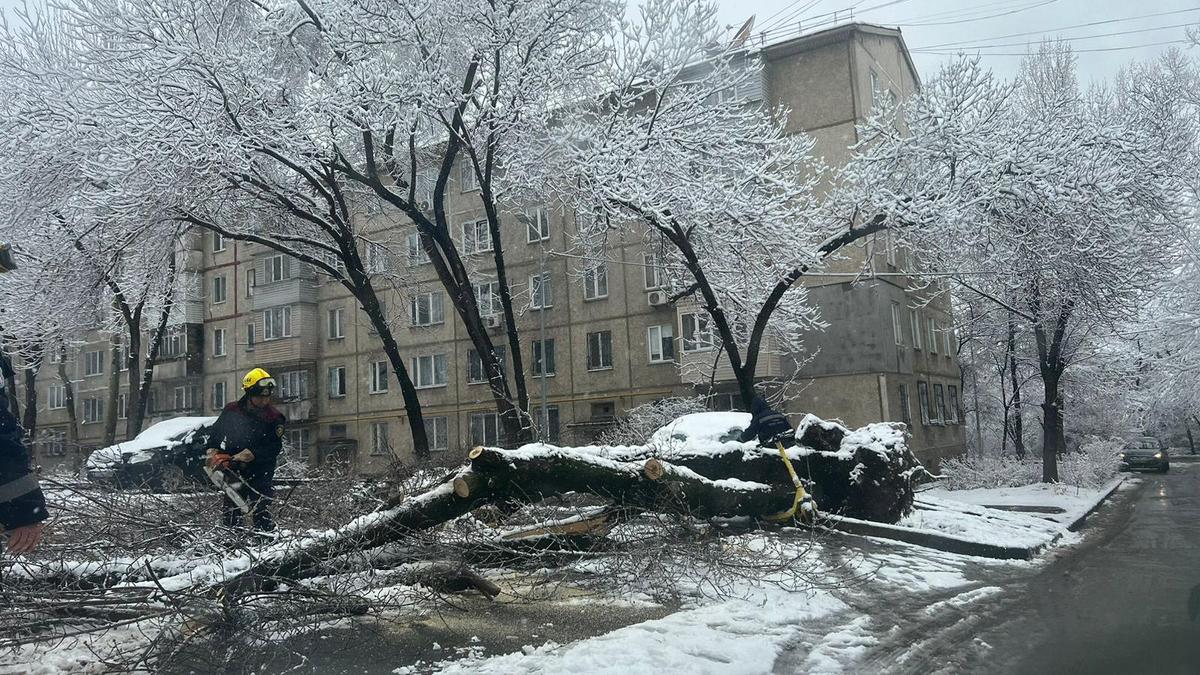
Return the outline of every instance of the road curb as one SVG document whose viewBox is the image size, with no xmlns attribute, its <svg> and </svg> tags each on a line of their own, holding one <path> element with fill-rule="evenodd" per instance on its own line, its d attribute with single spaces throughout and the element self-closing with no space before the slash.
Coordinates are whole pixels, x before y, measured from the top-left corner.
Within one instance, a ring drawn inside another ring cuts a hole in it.
<svg viewBox="0 0 1200 675">
<path fill-rule="evenodd" d="M 1128 477 L 1126 476 L 1118 476 L 1113 482 L 1111 486 L 1104 490 L 1094 503 L 1090 506 L 1080 515 L 1071 521 L 1066 527 L 1067 531 L 1075 532 L 1082 528 L 1086 523 L 1087 517 L 1099 509 L 1124 483 Z"/>
<path fill-rule="evenodd" d="M 1059 539 L 1062 534 L 1057 534 L 1048 541 L 1031 547 L 1007 546 L 974 541 L 931 532 L 830 515 L 823 525 L 829 529 L 856 535 L 876 537 L 899 541 L 946 552 L 988 558 L 1010 560 L 1030 560 L 1047 547 Z"/>
<path fill-rule="evenodd" d="M 951 553 L 1006 560 L 1031 560 L 1062 537 L 1062 533 L 1056 534 L 1047 541 L 1033 546 L 1008 546 L 968 540 L 937 533 L 833 515 L 825 516 L 822 525 L 828 529 L 855 535 L 875 537 L 899 541 Z M 1065 531 L 1076 531 L 1084 526 L 1087 517 L 1100 508 L 1125 482 L 1127 476 L 1118 476 L 1097 498 L 1086 510 L 1065 526 Z"/>
</svg>

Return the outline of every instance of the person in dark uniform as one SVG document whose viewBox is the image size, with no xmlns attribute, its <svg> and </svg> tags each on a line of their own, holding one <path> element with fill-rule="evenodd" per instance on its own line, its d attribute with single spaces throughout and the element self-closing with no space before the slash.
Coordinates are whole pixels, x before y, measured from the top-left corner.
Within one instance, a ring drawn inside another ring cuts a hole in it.
<svg viewBox="0 0 1200 675">
<path fill-rule="evenodd" d="M 11 409 L 6 384 L 14 375 L 8 356 L 0 354 L 0 420 L 0 550 L 7 539 L 7 549 L 13 553 L 25 553 L 34 551 L 42 540 L 43 522 L 49 515 L 36 475 L 31 468 L 30 456 L 24 444 L 24 433 Z M 0 246 L 0 274 L 17 269 L 9 244 L 3 242 Z"/>
<path fill-rule="evenodd" d="M 756 396 L 752 402 L 751 409 L 752 418 L 751 423 L 739 437 L 739 442 L 747 442 L 757 439 L 762 446 L 773 446 L 777 443 L 781 443 L 785 447 L 790 447 L 796 444 L 793 428 L 785 415 L 774 410 L 768 404 L 761 396 Z"/>
<path fill-rule="evenodd" d="M 246 500 L 253 510 L 253 524 L 256 531 L 271 532 L 276 528 L 269 510 L 273 495 L 273 480 L 278 456 L 281 451 L 286 418 L 270 403 L 276 384 L 268 372 L 256 367 L 243 378 L 244 395 L 224 408 L 213 427 L 207 443 L 210 466 L 234 473 L 241 477 L 247 487 Z M 223 510 L 223 523 L 230 527 L 241 526 L 244 515 L 239 507 L 226 495 Z"/>
</svg>

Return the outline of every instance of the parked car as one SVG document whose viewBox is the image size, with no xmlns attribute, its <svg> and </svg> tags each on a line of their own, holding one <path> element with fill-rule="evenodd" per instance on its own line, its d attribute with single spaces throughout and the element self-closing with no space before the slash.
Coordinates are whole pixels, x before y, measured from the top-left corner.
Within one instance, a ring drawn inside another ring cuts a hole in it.
<svg viewBox="0 0 1200 675">
<path fill-rule="evenodd" d="M 1167 449 L 1158 439 L 1148 436 L 1144 436 L 1126 446 L 1120 456 L 1120 471 L 1127 471 L 1137 469 L 1149 469 L 1165 473 L 1169 471 L 1169 455 Z"/>
<path fill-rule="evenodd" d="M 180 417 L 163 421 L 148 427 L 133 439 L 93 451 L 86 461 L 86 475 L 88 480 L 123 488 L 143 486 L 158 490 L 166 490 L 193 483 L 208 483 L 203 468 L 206 440 L 217 417 Z"/>
</svg>

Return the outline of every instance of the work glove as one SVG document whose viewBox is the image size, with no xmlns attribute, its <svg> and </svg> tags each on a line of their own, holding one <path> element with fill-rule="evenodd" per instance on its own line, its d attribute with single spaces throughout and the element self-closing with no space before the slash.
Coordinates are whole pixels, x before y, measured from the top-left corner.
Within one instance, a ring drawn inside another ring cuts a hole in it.
<svg viewBox="0 0 1200 675">
<path fill-rule="evenodd" d="M 209 455 L 208 462 L 208 466 L 213 469 L 222 469 L 227 467 L 233 458 L 233 456 L 227 453 L 221 452 L 214 452 Z"/>
<path fill-rule="evenodd" d="M 252 451 L 248 449 L 244 449 L 232 456 L 232 460 L 244 463 L 248 463 L 253 462 L 255 457 Z"/>
</svg>

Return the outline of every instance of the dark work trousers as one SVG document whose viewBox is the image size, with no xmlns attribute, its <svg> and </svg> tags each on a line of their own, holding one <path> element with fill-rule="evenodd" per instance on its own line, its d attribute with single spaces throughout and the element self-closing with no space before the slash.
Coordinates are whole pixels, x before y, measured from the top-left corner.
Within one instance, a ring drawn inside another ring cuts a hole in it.
<svg viewBox="0 0 1200 675">
<path fill-rule="evenodd" d="M 264 476 L 253 476 L 245 479 L 245 487 L 242 492 L 248 505 L 252 509 L 255 531 L 270 532 L 275 530 L 275 525 L 270 511 L 270 507 L 273 500 L 273 475 L 269 474 Z M 243 525 L 244 515 L 241 509 L 225 494 L 223 500 L 223 524 L 228 527 L 234 528 Z"/>
</svg>

